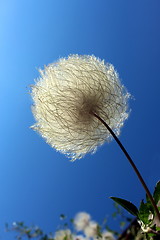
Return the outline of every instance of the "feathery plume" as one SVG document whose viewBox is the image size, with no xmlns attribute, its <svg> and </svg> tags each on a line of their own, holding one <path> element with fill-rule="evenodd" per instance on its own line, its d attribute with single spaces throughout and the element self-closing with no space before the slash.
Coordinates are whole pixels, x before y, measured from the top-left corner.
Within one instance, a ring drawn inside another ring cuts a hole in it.
<svg viewBox="0 0 160 240">
<path fill-rule="evenodd" d="M 108 130 L 106 128 L 92 113 L 96 114 L 107 122 L 107 123 L 117 136 L 120 134 L 120 129 L 123 125 L 124 121 L 128 118 L 128 99 L 130 95 L 121 83 L 118 75 L 114 68 L 111 64 L 105 62 L 94 56 L 83 55 L 71 55 L 67 58 L 62 58 L 58 61 L 47 66 L 45 66 L 44 70 L 40 70 L 41 77 L 36 82 L 32 89 L 31 95 L 34 102 L 32 109 L 36 122 L 32 127 L 41 134 L 48 144 L 57 150 L 65 154 L 73 160 L 81 158 L 87 153 L 94 153 L 98 146 L 102 145 L 105 141 L 110 141 L 112 137 Z"/>
</svg>

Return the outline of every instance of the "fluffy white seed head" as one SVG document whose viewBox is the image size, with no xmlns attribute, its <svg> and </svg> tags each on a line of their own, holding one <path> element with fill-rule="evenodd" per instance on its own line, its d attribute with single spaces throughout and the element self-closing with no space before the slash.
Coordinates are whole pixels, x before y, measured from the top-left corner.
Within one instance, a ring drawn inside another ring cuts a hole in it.
<svg viewBox="0 0 160 240">
<path fill-rule="evenodd" d="M 91 114 L 93 112 L 103 119 L 118 136 L 121 128 L 128 115 L 127 106 L 129 95 L 120 81 L 117 73 L 112 65 L 108 63 L 107 64 L 94 56 L 71 55 L 67 58 L 62 58 L 58 61 L 45 67 L 44 70 L 40 70 L 41 77 L 36 82 L 32 89 L 31 95 L 34 102 L 32 109 L 36 122 L 32 128 L 39 132 L 42 136 L 52 147 L 61 152 L 64 153 L 73 160 L 83 157 L 87 153 L 92 153 L 96 151 L 97 147 L 101 145 L 106 141 L 110 141 L 111 137 L 110 134 L 102 123 Z"/>
</svg>

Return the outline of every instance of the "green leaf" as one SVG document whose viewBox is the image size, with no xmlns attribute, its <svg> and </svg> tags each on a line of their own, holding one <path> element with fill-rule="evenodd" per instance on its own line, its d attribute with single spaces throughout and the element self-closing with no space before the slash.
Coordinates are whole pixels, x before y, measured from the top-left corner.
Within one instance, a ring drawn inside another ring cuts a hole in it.
<svg viewBox="0 0 160 240">
<path fill-rule="evenodd" d="M 148 236 L 151 237 L 156 236 L 156 234 L 154 233 L 148 233 Z"/>
<path fill-rule="evenodd" d="M 160 202 L 160 181 L 158 182 L 157 183 L 154 191 L 153 198 L 154 198 L 156 205 L 158 202 L 159 200 Z"/>
<path fill-rule="evenodd" d="M 150 210 L 154 215 L 154 211 L 155 211 L 150 199 L 146 193 L 146 198 L 148 209 L 150 209 Z"/>
<path fill-rule="evenodd" d="M 156 231 L 160 231 L 160 227 L 157 227 L 156 225 Z"/>
<path fill-rule="evenodd" d="M 144 203 L 142 200 L 141 202 L 139 210 L 138 217 L 144 224 L 149 224 L 151 220 L 149 220 L 149 216 L 151 212 L 150 211 L 150 204 L 148 203 Z"/>
<path fill-rule="evenodd" d="M 130 202 L 126 200 L 120 198 L 114 197 L 110 197 L 111 199 L 120 205 L 133 215 L 137 217 L 138 215 L 138 210 L 136 206 Z"/>
</svg>

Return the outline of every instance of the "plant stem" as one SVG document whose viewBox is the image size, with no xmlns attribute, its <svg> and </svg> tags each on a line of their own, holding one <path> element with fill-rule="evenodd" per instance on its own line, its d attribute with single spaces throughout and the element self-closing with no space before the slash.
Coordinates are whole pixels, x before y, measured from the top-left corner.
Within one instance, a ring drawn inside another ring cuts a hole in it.
<svg viewBox="0 0 160 240">
<path fill-rule="evenodd" d="M 153 207 L 154 207 L 156 214 L 160 222 L 160 213 L 156 204 L 147 186 L 140 173 L 130 156 L 120 141 L 112 130 L 104 120 L 100 118 L 97 114 L 92 112 L 91 114 L 95 116 L 97 119 L 101 121 L 101 122 L 107 129 L 113 137 L 123 152 L 133 168 L 139 179 L 146 192 L 146 193 L 148 196 L 151 202 Z"/>
</svg>

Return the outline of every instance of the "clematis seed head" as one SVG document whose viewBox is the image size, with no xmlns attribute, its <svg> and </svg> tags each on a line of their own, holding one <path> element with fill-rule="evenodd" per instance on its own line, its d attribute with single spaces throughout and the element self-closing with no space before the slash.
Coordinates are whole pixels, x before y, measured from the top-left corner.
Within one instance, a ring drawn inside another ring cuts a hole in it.
<svg viewBox="0 0 160 240">
<path fill-rule="evenodd" d="M 45 139 L 47 143 L 57 150 L 65 154 L 72 160 L 81 158 L 88 153 L 94 153 L 98 146 L 102 145 L 105 141 L 109 141 L 113 138 L 103 124 L 91 113 L 95 113 L 105 121 L 115 133 L 118 136 L 125 120 L 128 118 L 128 100 L 130 95 L 120 81 L 119 77 L 112 64 L 106 63 L 95 56 L 83 55 L 71 55 L 66 58 L 61 58 L 56 62 L 44 67 L 44 70 L 39 70 L 41 76 L 36 80 L 35 84 L 32 88 L 31 94 L 34 103 L 32 107 L 32 111 L 36 121 L 36 123 L 31 127 L 35 130 Z"/>
</svg>

